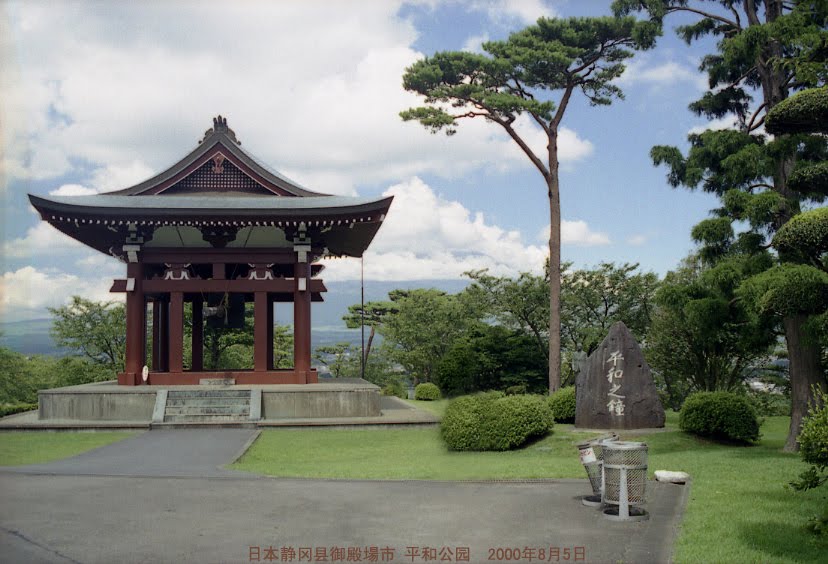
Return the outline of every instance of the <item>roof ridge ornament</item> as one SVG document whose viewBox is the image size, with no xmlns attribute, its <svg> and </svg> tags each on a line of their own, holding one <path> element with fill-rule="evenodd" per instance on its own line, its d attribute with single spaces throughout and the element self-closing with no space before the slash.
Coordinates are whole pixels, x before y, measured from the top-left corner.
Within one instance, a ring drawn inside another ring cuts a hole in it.
<svg viewBox="0 0 828 564">
<path fill-rule="evenodd" d="M 227 118 L 220 115 L 213 118 L 213 127 L 207 130 L 199 143 L 200 144 L 206 141 L 211 135 L 218 133 L 223 133 L 238 145 L 242 144 L 237 139 L 234 131 L 227 126 Z"/>
</svg>

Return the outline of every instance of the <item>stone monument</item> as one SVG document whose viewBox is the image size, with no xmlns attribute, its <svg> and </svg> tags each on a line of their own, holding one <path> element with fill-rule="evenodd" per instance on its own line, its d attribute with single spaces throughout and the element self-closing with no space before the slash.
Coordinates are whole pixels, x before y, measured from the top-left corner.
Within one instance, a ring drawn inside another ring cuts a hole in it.
<svg viewBox="0 0 828 564">
<path fill-rule="evenodd" d="M 600 429 L 630 429 L 663 427 L 665 423 L 665 413 L 652 378 L 650 369 L 637 342 L 624 323 L 620 321 L 611 326 L 607 336 L 598 348 L 588 358 L 585 369 L 578 374 L 576 381 L 576 427 Z"/>
</svg>

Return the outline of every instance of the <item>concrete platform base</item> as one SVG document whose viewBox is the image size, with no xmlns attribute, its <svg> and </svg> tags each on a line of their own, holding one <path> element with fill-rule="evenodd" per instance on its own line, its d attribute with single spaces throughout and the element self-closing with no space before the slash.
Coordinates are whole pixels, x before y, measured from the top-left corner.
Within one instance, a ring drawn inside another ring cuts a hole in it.
<svg viewBox="0 0 828 564">
<path fill-rule="evenodd" d="M 183 391 L 205 389 L 200 386 L 161 387 L 145 386 L 126 388 L 108 383 L 69 387 L 40 392 L 40 410 L 0 418 L 0 430 L 41 430 L 64 431 L 91 430 L 133 430 L 189 428 L 287 428 L 291 429 L 334 428 L 431 427 L 439 424 L 439 418 L 396 398 L 381 396 L 377 387 L 364 381 L 343 379 L 329 383 L 306 385 L 209 387 L 210 390 L 223 389 L 252 390 L 251 398 L 260 397 L 261 417 L 236 421 L 217 420 L 207 421 L 166 421 L 158 417 L 158 405 L 170 390 Z"/>
</svg>

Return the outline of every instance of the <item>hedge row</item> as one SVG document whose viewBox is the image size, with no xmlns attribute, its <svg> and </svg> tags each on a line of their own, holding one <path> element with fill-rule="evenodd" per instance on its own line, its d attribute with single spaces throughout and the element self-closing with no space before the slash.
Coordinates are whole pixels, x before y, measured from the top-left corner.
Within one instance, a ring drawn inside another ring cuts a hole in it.
<svg viewBox="0 0 828 564">
<path fill-rule="evenodd" d="M 451 450 L 464 451 L 502 451 L 516 448 L 524 444 L 531 438 L 547 434 L 552 428 L 554 424 L 547 402 L 543 397 L 531 395 L 518 395 L 506 396 L 501 392 L 489 392 L 468 396 L 462 396 L 452 401 L 447 408 L 441 423 L 441 435 Z"/>
<path fill-rule="evenodd" d="M 3 417 L 9 415 L 38 409 L 38 403 L 20 403 L 22 404 L 0 405 L 0 417 Z"/>
</svg>

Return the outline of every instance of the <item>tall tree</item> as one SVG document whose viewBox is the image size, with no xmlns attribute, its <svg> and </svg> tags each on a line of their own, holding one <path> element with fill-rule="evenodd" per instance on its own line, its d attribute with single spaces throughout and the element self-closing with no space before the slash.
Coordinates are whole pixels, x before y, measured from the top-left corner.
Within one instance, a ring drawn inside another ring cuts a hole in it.
<svg viewBox="0 0 828 564">
<path fill-rule="evenodd" d="M 104 365 L 114 373 L 120 372 L 124 370 L 126 323 L 124 304 L 94 302 L 74 295 L 70 304 L 56 308 L 48 308 L 54 318 L 51 334 L 58 346 L 80 354 L 98 364 Z"/>
<path fill-rule="evenodd" d="M 403 78 L 403 88 L 423 96 L 426 105 L 401 112 L 402 119 L 418 121 L 433 132 L 443 130 L 450 135 L 454 133 L 459 120 L 481 118 L 502 128 L 520 148 L 543 177 L 548 199 L 551 226 L 549 243 L 550 263 L 549 292 L 549 392 L 560 388 L 561 372 L 560 300 L 560 215 L 558 136 L 563 119 L 573 94 L 580 91 L 592 105 L 608 105 L 615 98 L 622 98 L 622 91 L 611 82 L 624 72 L 623 61 L 632 56 L 630 49 L 651 48 L 659 26 L 626 18 L 601 18 L 539 19 L 537 23 L 511 35 L 505 41 L 493 41 L 482 44 L 486 55 L 463 52 L 440 52 L 417 62 L 407 69 Z M 540 128 L 548 141 L 544 152 L 538 152 L 516 128 L 518 116 L 527 116 L 532 125 Z M 554 92 L 561 93 L 555 101 Z"/>
<path fill-rule="evenodd" d="M 370 327 L 370 331 L 364 354 L 363 363 L 366 367 L 377 328 L 382 325 L 389 315 L 396 313 L 399 307 L 393 302 L 385 301 L 380 302 L 368 302 L 364 304 L 356 304 L 349 306 L 349 311 L 343 318 L 346 324 L 349 329 L 357 329 L 364 325 Z"/>
<path fill-rule="evenodd" d="M 612 6 L 619 16 L 645 9 L 659 25 L 671 13 L 683 13 L 697 18 L 693 24 L 677 27 L 677 33 L 689 43 L 709 34 L 719 39 L 715 52 L 702 58 L 701 69 L 708 74 L 710 90 L 689 107 L 695 113 L 711 118 L 734 117 L 737 129 L 705 132 L 688 136 L 691 147 L 685 157 L 677 147 L 654 147 L 651 154 L 655 163 L 669 166 L 668 181 L 674 187 L 702 188 L 721 197 L 723 208 L 714 211 L 718 217 L 707 220 L 695 228 L 694 236 L 702 245 L 703 256 L 711 263 L 732 252 L 759 252 L 770 245 L 771 236 L 807 206 L 824 201 L 828 191 L 826 184 L 791 184 L 797 170 L 811 162 L 823 160 L 827 149 L 825 137 L 785 135 L 770 138 L 761 132 L 767 113 L 789 97 L 790 93 L 804 88 L 823 85 L 828 75 L 828 31 L 828 4 L 823 0 L 707 0 L 617 0 Z M 810 389 L 825 385 L 819 344 L 807 337 L 807 316 L 789 308 L 780 314 L 788 349 L 793 405 L 791 427 L 784 449 L 796 450 L 796 439 L 809 400 L 815 399 Z M 749 228 L 736 236 L 733 222 L 745 222 Z M 779 261 L 788 262 L 785 251 L 779 250 Z"/>
</svg>

